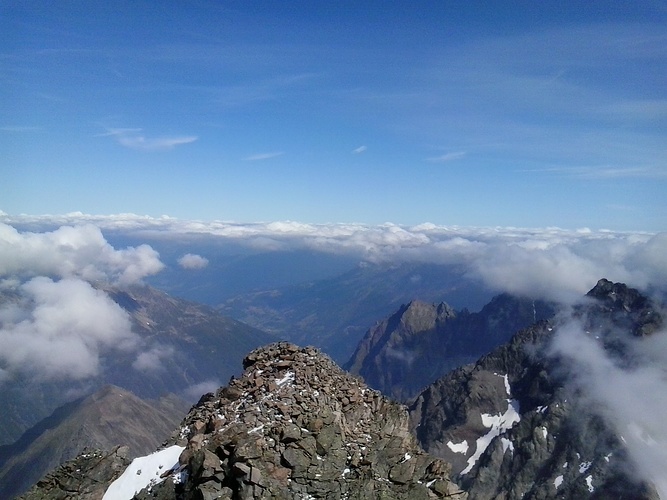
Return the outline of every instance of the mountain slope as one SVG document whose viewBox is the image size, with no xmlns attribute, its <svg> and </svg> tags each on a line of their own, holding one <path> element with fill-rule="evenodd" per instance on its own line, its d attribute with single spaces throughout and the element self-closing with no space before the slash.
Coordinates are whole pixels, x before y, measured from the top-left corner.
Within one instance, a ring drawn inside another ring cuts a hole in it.
<svg viewBox="0 0 667 500">
<path fill-rule="evenodd" d="M 466 310 L 457 313 L 445 303 L 431 304 L 415 301 L 403 306 L 394 314 L 369 330 L 358 346 L 351 359 L 343 366 L 352 373 L 360 375 L 372 387 L 393 398 L 404 401 L 414 396 L 427 385 L 454 368 L 471 362 L 509 339 L 513 333 L 539 320 L 552 317 L 554 313 L 554 307 L 546 303 L 503 294 L 496 297 L 478 313 L 471 313 Z"/>
<path fill-rule="evenodd" d="M 186 403 L 174 397 L 164 398 L 158 401 L 142 401 L 132 393 L 114 386 L 108 385 L 91 395 L 60 407 L 53 414 L 30 429 L 14 444 L 0 447 L 0 498 L 10 499 L 26 490 L 48 471 L 83 452 L 87 448 L 99 448 L 109 450 L 120 444 L 129 444 L 128 456 L 132 457 L 144 454 L 154 449 L 166 439 L 188 409 Z"/>
<path fill-rule="evenodd" d="M 473 364 L 455 370 L 425 389 L 410 406 L 412 427 L 424 449 L 451 463 L 460 485 L 475 499 L 612 498 L 654 499 L 658 496 L 654 489 L 632 464 L 630 449 L 602 403 L 590 395 L 592 388 L 572 383 L 575 373 L 561 352 L 554 349 L 571 326 L 572 317 L 582 324 L 579 335 L 615 356 L 624 356 L 619 347 L 636 341 L 638 335 L 656 332 L 662 323 L 658 309 L 636 291 L 623 285 L 601 280 L 589 294 L 585 303 L 574 310 L 571 316 L 560 316 L 552 322 L 541 322 L 516 334 L 510 342 L 496 349 Z"/>
</svg>

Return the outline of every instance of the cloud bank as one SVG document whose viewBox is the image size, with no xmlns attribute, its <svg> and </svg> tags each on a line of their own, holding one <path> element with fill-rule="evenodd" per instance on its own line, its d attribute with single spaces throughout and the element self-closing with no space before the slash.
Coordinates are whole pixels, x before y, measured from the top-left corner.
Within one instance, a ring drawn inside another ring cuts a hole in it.
<svg viewBox="0 0 667 500">
<path fill-rule="evenodd" d="M 246 246 L 254 251 L 309 250 L 350 255 L 371 263 L 414 261 L 452 265 L 463 269 L 469 278 L 483 283 L 492 290 L 567 301 L 579 299 L 602 277 L 643 289 L 652 287 L 664 290 L 667 276 L 667 233 L 624 233 L 601 230 L 580 229 L 491 227 L 487 228 L 440 226 L 428 223 L 412 226 L 404 226 L 388 223 L 380 225 L 348 224 L 310 224 L 291 221 L 250 223 L 188 221 L 166 217 L 154 218 L 129 214 L 98 216 L 77 213 L 68 215 L 36 217 L 0 215 L 0 221 L 33 228 L 67 224 L 92 224 L 106 231 L 117 231 L 150 241 L 169 239 L 186 242 L 208 238 L 222 244 L 226 242 Z"/>
<path fill-rule="evenodd" d="M 0 277 L 16 276 L 20 277 L 47 276 L 64 278 L 77 277 L 88 281 L 103 280 L 122 285 L 134 284 L 147 276 L 159 272 L 163 267 L 157 252 L 147 244 L 116 251 L 106 240 L 99 227 L 91 224 L 72 226 L 62 226 L 55 230 L 46 232 L 20 232 L 11 226 L 0 222 Z"/>
<path fill-rule="evenodd" d="M 101 371 L 101 354 L 111 351 L 128 351 L 137 348 L 139 338 L 131 330 L 129 315 L 103 292 L 94 288 L 87 282 L 74 278 L 68 278 L 56 281 L 46 277 L 35 277 L 15 289 L 15 300 L 4 301 L 0 306 L 0 382 L 16 374 L 26 374 L 35 380 L 79 380 L 95 376 Z"/>
<path fill-rule="evenodd" d="M 0 382 L 21 374 L 36 380 L 83 380 L 100 374 L 103 356 L 114 351 L 133 352 L 142 347 L 139 337 L 132 332 L 129 315 L 104 292 L 93 287 L 92 282 L 100 281 L 121 286 L 134 284 L 164 268 L 157 252 L 147 245 L 117 250 L 107 242 L 99 227 L 88 223 L 72 226 L 65 225 L 51 231 L 35 232 L 19 232 L 13 227 L 0 222 L 0 346 Z M 153 350 L 138 356 L 136 369 L 148 370 L 167 354 Z"/>
</svg>

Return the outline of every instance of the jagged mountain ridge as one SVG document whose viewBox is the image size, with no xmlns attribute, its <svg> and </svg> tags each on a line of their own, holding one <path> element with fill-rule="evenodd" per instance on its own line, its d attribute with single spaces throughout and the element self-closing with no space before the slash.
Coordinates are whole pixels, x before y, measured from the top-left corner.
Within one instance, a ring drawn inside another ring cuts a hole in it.
<svg viewBox="0 0 667 500">
<path fill-rule="evenodd" d="M 158 480 L 159 475 L 170 478 L 137 493 L 136 499 L 192 499 L 235 498 L 249 499 L 290 498 L 421 499 L 449 497 L 453 500 L 462 500 L 466 496 L 448 478 L 448 464 L 423 452 L 408 429 L 408 415 L 405 407 L 391 401 L 340 369 L 332 360 L 312 347 L 302 349 L 287 343 L 277 343 L 254 351 L 245 358 L 243 375 L 215 393 L 206 394 L 187 416 L 163 452 L 175 451 L 181 455 L 172 469 L 140 470 L 128 469 L 131 478 L 145 474 Z M 26 494 L 25 499 L 55 498 L 58 493 L 58 472 Z M 86 491 L 90 488 L 84 479 L 70 486 L 74 491 Z M 71 465 L 65 465 L 60 473 L 71 471 Z"/>
<path fill-rule="evenodd" d="M 108 385 L 90 395 L 67 404 L 59 408 L 51 415 L 30 429 L 14 444 L 0 447 L 0 498 L 10 499 L 25 491 L 47 472 L 64 462 L 77 456 L 87 448 L 112 449 L 118 445 L 128 445 L 127 457 L 131 458 L 150 452 L 167 438 L 188 409 L 188 405 L 172 395 L 156 401 L 143 401 L 130 392 L 115 386 Z"/>
<path fill-rule="evenodd" d="M 483 499 L 503 498 L 510 499 L 586 498 L 657 499 L 657 494 L 652 486 L 638 478 L 628 465 L 630 461 L 623 440 L 603 417 L 567 383 L 566 371 L 558 357 L 549 354 L 550 344 L 563 320 L 541 322 L 516 334 L 509 343 L 497 348 L 476 363 L 455 370 L 428 387 L 409 405 L 412 427 L 424 449 L 452 463 L 454 476 L 472 498 Z M 589 302 L 575 309 L 575 316 L 587 318 L 588 334 L 605 343 L 605 331 L 616 332 L 610 326 L 614 323 L 635 332 L 652 333 L 663 323 L 658 309 L 636 291 L 623 285 L 601 280 L 587 295 Z"/>
<path fill-rule="evenodd" d="M 470 313 L 467 309 L 457 312 L 446 303 L 430 304 L 419 301 L 413 301 L 401 307 L 397 312 L 368 330 L 352 357 L 343 367 L 352 373 L 360 375 L 372 387 L 397 400 L 405 401 L 413 397 L 423 388 L 451 370 L 474 361 L 495 347 L 509 340 L 515 332 L 540 320 L 552 317 L 556 307 L 549 303 L 502 294 L 495 297 L 477 313 Z"/>
</svg>

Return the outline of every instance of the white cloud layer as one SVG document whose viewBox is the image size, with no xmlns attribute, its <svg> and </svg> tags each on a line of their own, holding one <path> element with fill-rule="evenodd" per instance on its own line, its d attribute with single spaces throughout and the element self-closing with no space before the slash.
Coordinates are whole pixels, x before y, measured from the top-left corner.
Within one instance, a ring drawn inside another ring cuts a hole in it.
<svg viewBox="0 0 667 500">
<path fill-rule="evenodd" d="M 36 277 L 16 288 L 20 298 L 15 301 L 5 301 L 0 308 L 0 381 L 18 373 L 26 374 L 36 380 L 79 380 L 97 375 L 101 368 L 101 356 L 106 352 L 114 350 L 128 351 L 137 347 L 139 339 L 131 330 L 129 315 L 103 292 L 92 287 L 89 283 L 74 277 L 57 281 L 44 277 Z"/>
<path fill-rule="evenodd" d="M 6 224 L 0 223 L 0 277 L 18 276 L 23 277 L 37 276 L 68 277 L 76 277 L 88 280 L 101 280 L 110 281 L 123 285 L 134 283 L 149 275 L 159 272 L 163 267 L 157 252 L 147 245 L 116 250 L 106 240 L 98 226 L 90 224 L 71 226 L 63 226 L 53 231 L 37 233 L 21 232 Z"/>
<path fill-rule="evenodd" d="M 667 479 L 664 474 L 667 469 L 667 429 L 664 424 L 667 413 L 667 333 L 659 332 L 645 339 L 631 338 L 628 333 L 621 332 L 618 338 L 624 338 L 634 364 L 630 367 L 621 365 L 607 354 L 600 342 L 586 334 L 580 322 L 572 320 L 558 329 L 552 347 L 554 354 L 565 357 L 570 363 L 570 379 L 595 408 L 600 408 L 606 418 L 623 438 L 625 445 L 642 477 L 655 485 L 661 498 L 667 498 Z"/>
<path fill-rule="evenodd" d="M 0 221 L 38 228 L 47 224 L 93 224 L 105 230 L 125 232 L 150 239 L 187 239 L 204 235 L 262 250 L 306 249 L 334 253 L 344 253 L 371 262 L 419 261 L 455 265 L 465 269 L 468 277 L 482 282 L 494 290 L 567 301 L 577 299 L 593 287 L 602 277 L 640 288 L 653 287 L 664 288 L 667 277 L 667 233 L 618 233 L 605 230 L 545 228 L 535 229 L 505 227 L 479 228 L 451 226 L 438 226 L 428 223 L 412 226 L 401 226 L 389 223 L 375 226 L 360 224 L 309 224 L 290 221 L 261 223 L 209 222 L 180 220 L 167 217 L 154 218 L 129 214 L 98 216 L 76 213 L 60 216 L 41 217 L 0 215 Z"/>
<path fill-rule="evenodd" d="M 206 267 L 209 262 L 206 258 L 196 254 L 189 253 L 184 255 L 178 259 L 178 263 L 182 268 L 187 269 L 201 269 Z"/>
</svg>

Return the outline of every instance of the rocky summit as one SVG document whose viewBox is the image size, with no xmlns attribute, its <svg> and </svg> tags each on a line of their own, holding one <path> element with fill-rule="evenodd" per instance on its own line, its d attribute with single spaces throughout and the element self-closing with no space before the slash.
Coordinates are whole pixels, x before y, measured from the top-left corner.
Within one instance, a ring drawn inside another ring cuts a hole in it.
<svg viewBox="0 0 667 500">
<path fill-rule="evenodd" d="M 150 492 L 143 492 L 138 498 L 253 498 L 369 498 L 466 498 L 449 479 L 449 465 L 425 453 L 409 432 L 407 408 L 389 400 L 342 370 L 329 358 L 312 347 L 302 349 L 283 341 L 257 350 L 245 357 L 243 376 L 213 394 L 206 395 L 190 412 L 173 443 L 186 446 L 179 460 L 182 481 L 165 481 Z"/>
<path fill-rule="evenodd" d="M 311 347 L 302 348 L 281 341 L 256 350 L 243 359 L 244 374 L 216 392 L 203 395 L 159 453 L 133 460 L 123 474 L 109 472 L 107 481 L 105 499 L 153 499 L 172 500 L 321 498 L 330 499 L 417 499 L 446 498 L 462 500 L 468 497 L 449 478 L 449 464 L 424 452 L 409 431 L 407 408 L 389 400 L 337 366 L 330 358 Z M 27 498 L 73 498 L 59 488 L 56 476 L 32 490 Z M 67 483 L 68 491 L 88 491 L 85 477 L 75 484 Z"/>
</svg>

